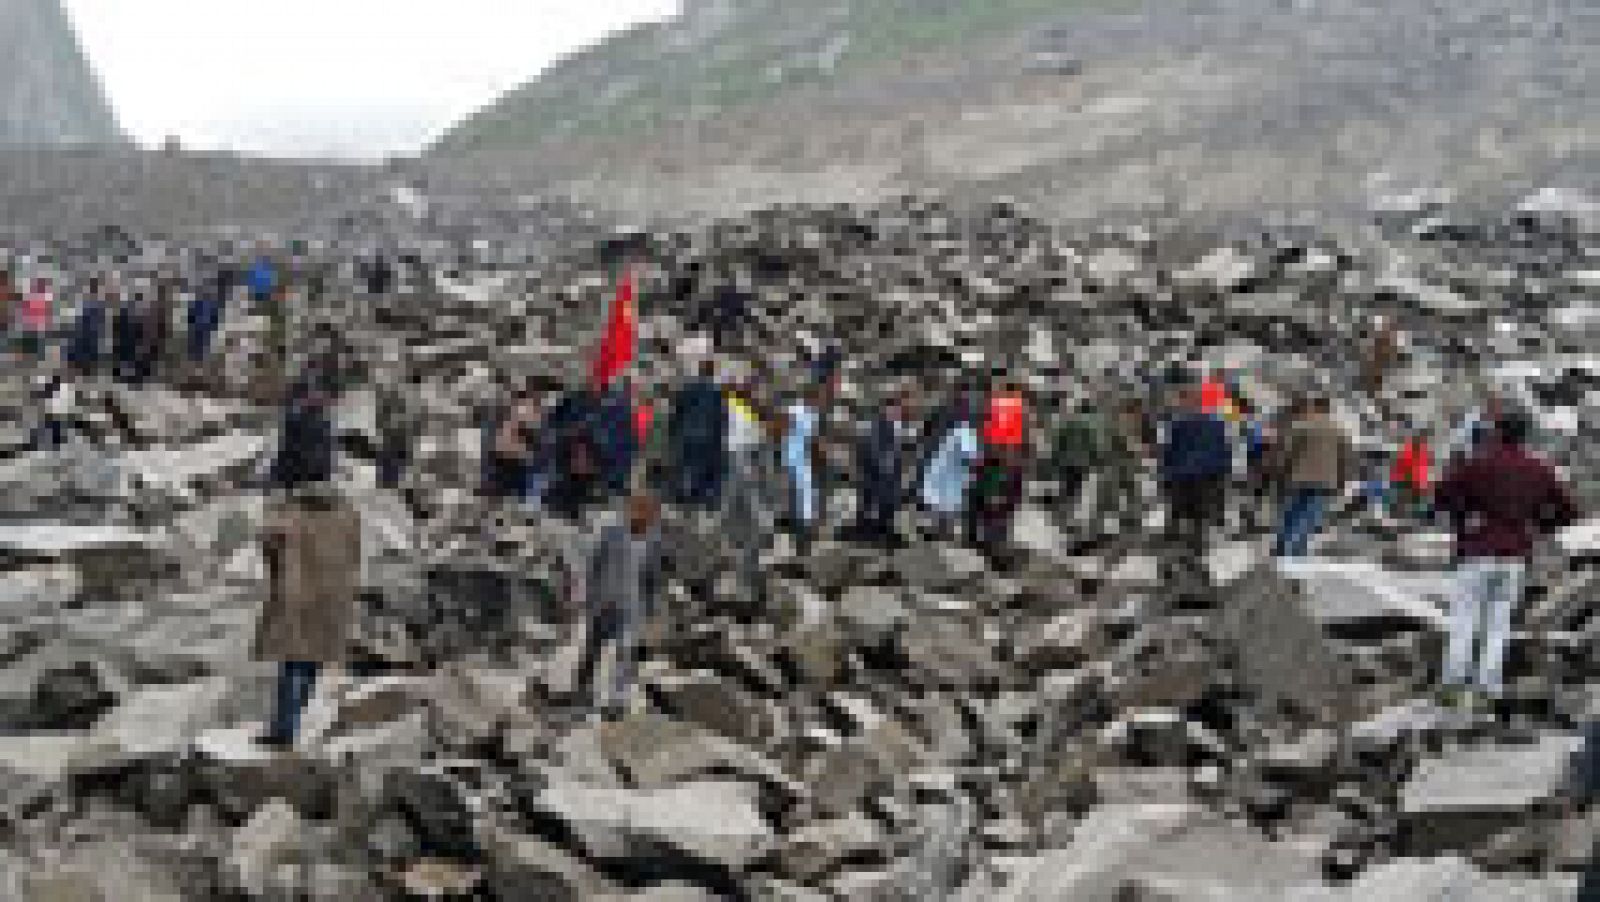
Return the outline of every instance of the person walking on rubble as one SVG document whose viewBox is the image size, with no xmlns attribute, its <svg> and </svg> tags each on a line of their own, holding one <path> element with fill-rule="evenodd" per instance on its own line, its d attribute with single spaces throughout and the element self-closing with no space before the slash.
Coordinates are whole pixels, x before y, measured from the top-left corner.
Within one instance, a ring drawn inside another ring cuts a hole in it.
<svg viewBox="0 0 1600 902">
<path fill-rule="evenodd" d="M 701 361 L 697 376 L 681 388 L 674 399 L 668 425 L 675 456 L 678 497 L 682 503 L 708 509 L 717 506 L 726 472 L 728 415 L 725 397 L 716 382 L 716 363 L 710 360 Z"/>
<path fill-rule="evenodd" d="M 957 398 L 946 428 L 933 440 L 938 443 L 921 479 L 921 500 L 933 519 L 933 533 L 946 541 L 958 538 L 963 515 L 968 504 L 974 468 L 983 453 L 970 404 L 965 398 Z"/>
<path fill-rule="evenodd" d="M 634 686 L 641 640 L 648 622 L 657 615 L 663 577 L 663 552 L 659 530 L 659 505 L 651 494 L 639 493 L 628 497 L 621 519 L 602 526 L 593 546 L 584 595 L 585 639 L 576 674 L 574 692 L 577 698 L 588 700 L 592 714 L 612 721 L 627 712 Z M 606 647 L 614 649 L 610 692 L 597 691 L 594 680 Z"/>
<path fill-rule="evenodd" d="M 39 411 L 39 418 L 31 444 L 34 450 L 58 450 L 65 444 L 67 424 L 75 405 L 76 394 L 74 385 L 61 359 L 59 348 L 51 347 L 46 349 L 44 360 L 39 365 L 34 380 L 32 393 Z"/>
<path fill-rule="evenodd" d="M 972 501 L 968 505 L 968 539 L 983 549 L 996 552 L 1008 539 L 1013 516 L 1022 501 L 1023 473 L 1027 444 L 1027 405 L 1020 386 L 1008 380 L 989 396 L 980 435 L 983 451 L 974 480 Z"/>
<path fill-rule="evenodd" d="M 508 409 L 496 428 L 492 451 L 491 494 L 494 498 L 519 500 L 526 503 L 537 504 L 542 493 L 536 474 L 537 468 L 534 452 L 534 433 L 542 413 L 542 406 L 536 394 L 527 389 L 520 389 L 515 394 Z"/>
<path fill-rule="evenodd" d="M 1282 489 L 1281 517 L 1274 552 L 1277 557 L 1301 557 L 1307 553 L 1310 541 L 1320 528 L 1330 502 L 1357 473 L 1353 444 L 1332 418 L 1330 400 L 1323 395 L 1307 404 L 1306 414 L 1291 425 L 1280 446 L 1281 461 L 1278 467 Z"/>
<path fill-rule="evenodd" d="M 1443 678 L 1446 701 L 1470 707 L 1483 698 L 1495 699 L 1502 692 L 1502 667 L 1514 610 L 1521 600 L 1528 560 L 1538 538 L 1573 523 L 1578 517 L 1577 504 L 1551 465 L 1525 448 L 1530 426 L 1529 416 L 1519 411 L 1502 412 L 1483 448 L 1471 458 L 1452 467 L 1436 489 L 1437 508 L 1448 516 L 1455 536 L 1458 571 Z"/>
<path fill-rule="evenodd" d="M 1115 430 L 1098 409 L 1092 399 L 1084 398 L 1077 404 L 1075 409 L 1061 420 L 1052 437 L 1050 459 L 1059 487 L 1059 502 L 1062 510 L 1069 515 L 1075 514 L 1084 495 L 1084 487 L 1092 477 L 1110 475 L 1105 472 L 1115 463 Z"/>
<path fill-rule="evenodd" d="M 262 536 L 268 567 L 270 587 L 255 636 L 254 658 L 280 664 L 272 718 L 257 742 L 270 747 L 292 747 L 299 733 L 300 716 L 322 667 L 344 661 L 355 611 L 361 558 L 359 517 L 333 486 L 335 448 L 327 398 L 304 379 L 290 394 L 273 471 L 274 492 Z"/>
<path fill-rule="evenodd" d="M 1431 446 L 1425 434 L 1407 423 L 1403 430 L 1405 437 L 1391 467 L 1389 477 L 1389 508 L 1392 513 L 1404 517 L 1422 516 L 1427 510 L 1432 489 L 1433 465 Z"/>
<path fill-rule="evenodd" d="M 753 386 L 747 383 L 731 389 L 728 394 L 730 421 L 728 433 L 730 470 L 727 488 L 724 494 L 724 522 L 726 534 L 736 545 L 740 583 L 748 594 L 751 610 L 763 609 L 767 596 L 767 584 L 760 566 L 760 556 L 766 550 L 779 506 L 780 481 L 775 472 L 776 456 L 768 441 L 771 428 L 757 412 Z"/>
<path fill-rule="evenodd" d="M 633 471 L 639 455 L 639 442 L 631 382 L 623 375 L 614 380 L 601 392 L 596 411 L 596 432 L 601 484 L 606 495 L 612 498 L 626 498 L 632 486 Z"/>
<path fill-rule="evenodd" d="M 787 472 L 790 498 L 789 513 L 790 525 L 803 553 L 808 549 L 815 532 L 819 515 L 818 488 L 815 477 L 816 447 L 820 411 L 826 403 L 827 391 L 825 384 L 817 383 L 809 387 L 804 396 L 793 401 L 785 411 L 782 454 L 784 467 Z"/>
<path fill-rule="evenodd" d="M 22 299 L 18 318 L 19 342 L 25 354 L 37 360 L 42 358 L 52 324 L 54 299 L 49 280 L 39 277 L 33 281 L 32 287 Z"/>
<path fill-rule="evenodd" d="M 396 348 L 391 350 L 387 376 L 376 385 L 375 414 L 377 436 L 376 463 L 378 486 L 392 490 L 398 487 L 411 460 L 413 442 L 417 427 L 413 415 L 412 401 L 408 394 L 418 388 Z"/>
<path fill-rule="evenodd" d="M 544 419 L 541 428 L 541 448 L 548 449 L 550 457 L 545 485 L 545 504 L 551 511 L 569 519 L 578 517 L 584 507 L 597 499 L 600 493 L 600 458 L 595 435 L 598 405 L 591 388 L 580 386 L 568 391 L 559 398 Z"/>
<path fill-rule="evenodd" d="M 1168 504 L 1168 541 L 1195 566 L 1207 551 L 1209 532 L 1221 522 L 1226 512 L 1228 480 L 1233 467 L 1233 453 L 1227 424 L 1216 414 L 1209 411 L 1201 387 L 1190 385 L 1180 392 L 1179 410 L 1167 421 L 1159 456 L 1159 474 Z"/>
<path fill-rule="evenodd" d="M 904 396 L 896 396 L 884 405 L 873 418 L 858 442 L 857 465 L 859 498 L 856 531 L 862 540 L 892 546 L 899 541 L 895 522 L 905 497 L 907 461 L 912 438 L 907 416 L 908 402 Z"/>
<path fill-rule="evenodd" d="M 76 372 L 88 377 L 93 377 L 99 372 L 106 320 L 106 303 L 101 278 L 92 276 L 88 282 L 83 300 L 79 307 L 68 345 L 68 360 Z"/>
<path fill-rule="evenodd" d="M 0 265 L 0 354 L 9 351 L 14 330 L 15 320 L 20 302 L 15 289 L 11 273 L 7 267 Z"/>
</svg>

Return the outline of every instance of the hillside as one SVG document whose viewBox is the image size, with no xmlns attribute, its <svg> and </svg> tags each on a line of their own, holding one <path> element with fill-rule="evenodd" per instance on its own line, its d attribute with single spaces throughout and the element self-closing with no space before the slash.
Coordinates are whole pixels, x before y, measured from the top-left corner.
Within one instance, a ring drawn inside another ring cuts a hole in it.
<svg viewBox="0 0 1600 902">
<path fill-rule="evenodd" d="M 1377 195 L 1418 192 L 1496 206 L 1544 187 L 1591 188 L 1600 158 L 1600 121 L 1592 87 L 1600 81 L 1600 8 L 1585 0 L 1507 6 L 1502 0 L 1091 0 L 1008 0 L 998 3 L 859 0 L 807 7 L 754 1 L 694 4 L 676 21 L 629 32 L 576 57 L 462 125 L 428 161 L 441 179 L 494 184 L 496 192 L 554 193 L 624 211 L 664 216 L 714 214 L 784 202 L 875 201 L 909 192 L 1028 198 L 1045 216 L 1090 219 L 1121 211 L 1360 210 Z"/>
<path fill-rule="evenodd" d="M 75 32 L 59 0 L 0 0 L 0 145 L 119 144 L 125 140 L 94 73 L 81 50 Z"/>
<path fill-rule="evenodd" d="M 1107 0 L 832 0 L 800 4 L 769 0 L 687 0 L 682 15 L 671 21 L 640 26 L 557 63 L 546 74 L 475 114 L 441 139 L 438 150 L 459 151 L 527 146 L 547 139 L 640 134 L 667 123 L 698 121 L 871 70 L 874 66 L 950 49 L 1062 17 L 1080 7 L 1106 5 Z"/>
</svg>

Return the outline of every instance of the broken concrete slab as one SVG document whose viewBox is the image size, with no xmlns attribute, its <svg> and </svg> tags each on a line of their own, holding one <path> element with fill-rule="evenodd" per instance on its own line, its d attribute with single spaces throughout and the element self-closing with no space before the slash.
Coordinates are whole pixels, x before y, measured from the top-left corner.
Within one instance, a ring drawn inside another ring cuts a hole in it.
<svg viewBox="0 0 1600 902">
<path fill-rule="evenodd" d="M 543 814 L 565 823 L 595 857 L 614 857 L 625 854 L 628 841 L 646 840 L 677 849 L 693 857 L 724 868 L 740 868 L 765 853 L 773 833 L 756 808 L 752 787 L 747 784 L 719 781 L 697 781 L 657 790 L 630 790 L 588 786 L 572 783 L 553 783 L 533 799 L 533 805 Z"/>
</svg>

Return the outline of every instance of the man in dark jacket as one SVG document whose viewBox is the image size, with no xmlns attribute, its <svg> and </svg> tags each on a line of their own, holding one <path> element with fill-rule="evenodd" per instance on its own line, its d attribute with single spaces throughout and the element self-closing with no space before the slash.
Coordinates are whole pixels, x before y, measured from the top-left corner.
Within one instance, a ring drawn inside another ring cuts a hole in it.
<svg viewBox="0 0 1600 902">
<path fill-rule="evenodd" d="M 98 277 L 89 279 L 85 298 L 79 308 L 69 347 L 68 358 L 75 371 L 90 377 L 99 371 L 106 320 L 106 306 L 100 281 Z"/>
<path fill-rule="evenodd" d="M 906 486 L 906 467 L 910 438 L 905 397 L 891 399 L 874 417 L 858 446 L 857 467 L 860 480 L 857 531 L 863 540 L 892 544 L 897 541 L 895 520 L 905 496 Z"/>
<path fill-rule="evenodd" d="M 639 452 L 638 433 L 635 422 L 631 389 L 625 379 L 617 379 L 601 394 L 596 412 L 596 441 L 601 483 L 607 495 L 616 498 L 625 497 L 629 489 L 633 468 Z"/>
<path fill-rule="evenodd" d="M 1472 705 L 1477 699 L 1473 692 L 1495 698 L 1501 691 L 1501 669 L 1510 634 L 1513 611 L 1522 594 L 1526 563 L 1538 538 L 1574 522 L 1579 514 L 1575 502 L 1553 468 L 1524 447 L 1532 425 L 1527 415 L 1515 411 L 1502 413 L 1495 422 L 1493 438 L 1471 458 L 1455 466 L 1436 489 L 1436 505 L 1452 519 L 1461 581 L 1452 607 L 1451 628 L 1443 676 L 1449 701 Z M 1473 675 L 1473 652 L 1483 631 L 1482 651 Z"/>
<path fill-rule="evenodd" d="M 598 402 L 592 390 L 581 386 L 559 397 L 540 427 L 534 457 L 550 476 L 545 497 L 546 506 L 564 517 L 575 517 L 585 505 L 593 501 L 600 491 L 599 454 L 595 440 Z"/>
<path fill-rule="evenodd" d="M 1225 513 L 1228 479 L 1232 469 L 1232 448 L 1227 425 L 1220 416 L 1204 411 L 1200 388 L 1190 385 L 1182 391 L 1179 411 L 1168 422 L 1166 436 L 1160 450 L 1160 478 L 1169 503 L 1169 535 L 1197 559 L 1204 554 L 1207 543 L 1207 531 L 1219 523 Z"/>
<path fill-rule="evenodd" d="M 274 462 L 272 481 L 275 486 L 286 490 L 309 484 L 325 483 L 332 479 L 334 471 L 335 439 L 327 398 L 310 379 L 302 379 L 291 391 L 284 416 L 277 457 Z"/>
<path fill-rule="evenodd" d="M 679 496 L 682 502 L 708 509 L 717 506 L 726 469 L 728 416 L 726 401 L 715 380 L 716 364 L 708 360 L 699 365 L 699 376 L 680 389 L 673 403 L 669 425 L 671 441 L 678 462 Z"/>
</svg>

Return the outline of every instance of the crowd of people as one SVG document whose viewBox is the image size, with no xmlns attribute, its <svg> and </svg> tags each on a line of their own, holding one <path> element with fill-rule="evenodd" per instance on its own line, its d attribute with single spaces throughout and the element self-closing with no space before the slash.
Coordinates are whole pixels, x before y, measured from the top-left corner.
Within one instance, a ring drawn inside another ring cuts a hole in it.
<svg viewBox="0 0 1600 902">
<path fill-rule="evenodd" d="M 1155 380 L 1146 394 L 1103 392 L 1088 384 L 1066 408 L 1040 410 L 1017 380 L 954 379 L 916 393 L 897 383 L 859 424 L 839 403 L 841 354 L 831 346 L 817 353 L 805 383 L 780 394 L 755 360 L 706 355 L 677 386 L 638 386 L 627 374 L 565 385 L 536 381 L 509 387 L 504 400 L 482 411 L 481 493 L 489 502 L 574 521 L 595 508 L 619 508 L 624 514 L 603 526 L 582 575 L 588 624 L 580 691 L 607 717 L 626 706 L 640 630 L 659 601 L 662 508 L 721 519 L 725 536 L 739 548 L 740 583 L 757 603 L 767 595 L 761 557 L 781 531 L 803 556 L 822 538 L 896 548 L 914 540 L 968 543 L 1005 567 L 1014 520 L 1033 483 L 1053 484 L 1060 518 L 1080 527 L 1070 539 L 1089 544 L 1135 534 L 1149 526 L 1151 484 L 1165 503 L 1164 558 L 1173 588 L 1202 584 L 1206 551 L 1236 522 L 1235 534 L 1274 533 L 1272 552 L 1283 559 L 1308 555 L 1329 516 L 1365 503 L 1399 519 L 1441 518 L 1454 530 L 1461 585 L 1452 607 L 1441 689 L 1451 703 L 1469 707 L 1499 695 L 1511 622 L 1536 540 L 1579 516 L 1552 466 L 1529 449 L 1530 415 L 1490 397 L 1470 412 L 1436 455 L 1419 424 L 1402 422 L 1393 456 L 1373 461 L 1359 453 L 1330 393 L 1308 394 L 1273 412 L 1251 401 L 1233 373 L 1196 370 Z M 287 362 L 290 343 L 284 275 L 265 254 L 214 266 L 215 277 L 181 284 L 157 280 L 124 292 L 114 278 L 88 278 L 67 322 L 46 279 L 20 286 L 0 267 L 0 325 L 13 358 L 36 362 L 39 449 L 61 446 L 76 381 L 108 378 L 136 385 L 164 376 L 176 361 L 204 362 L 230 309 L 245 304 L 272 320 L 271 356 Z M 325 489 L 337 473 L 333 410 L 351 377 L 345 350 L 326 328 L 306 338 L 296 378 L 285 380 L 279 447 L 270 478 L 301 518 L 274 519 L 267 535 L 279 583 L 351 559 L 350 547 L 293 540 L 307 521 L 335 516 Z M 318 662 L 338 659 L 326 638 L 339 628 L 304 612 L 307 594 L 342 595 L 335 579 L 282 602 L 264 647 L 284 662 L 277 710 L 264 742 L 290 744 Z M 421 428 L 414 401 L 418 385 L 399 344 L 383 348 L 368 373 L 377 400 L 375 468 L 380 487 L 403 485 Z M 1358 377 L 1361 396 L 1378 398 L 1394 356 L 1392 330 L 1380 329 Z M 393 286 L 394 269 L 378 258 L 358 268 L 367 291 L 378 296 Z M 589 692 L 602 648 L 616 646 L 615 680 L 608 693 Z M 721 334 L 741 327 L 735 305 L 719 294 L 712 318 Z M 173 335 L 181 297 L 187 333 Z M 853 512 L 835 509 L 853 495 Z"/>
</svg>

